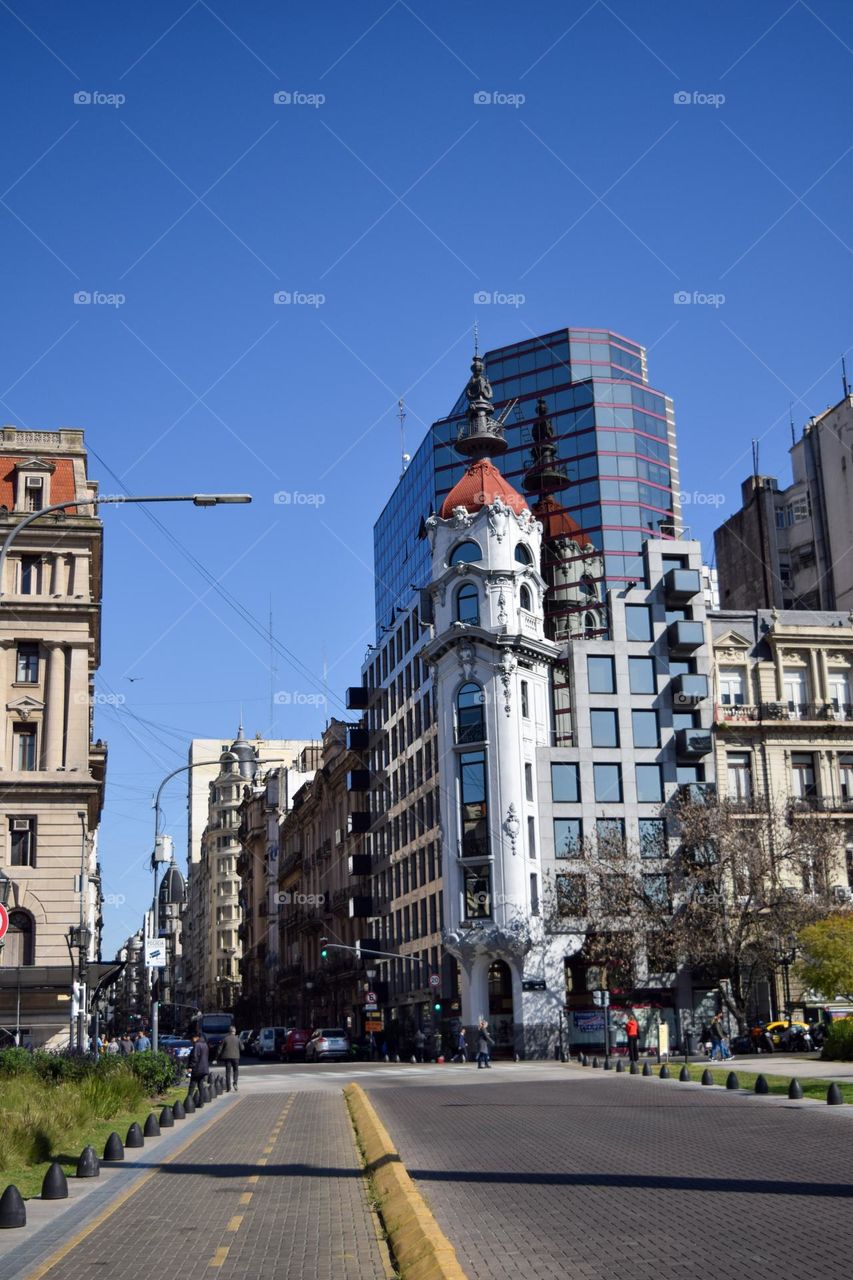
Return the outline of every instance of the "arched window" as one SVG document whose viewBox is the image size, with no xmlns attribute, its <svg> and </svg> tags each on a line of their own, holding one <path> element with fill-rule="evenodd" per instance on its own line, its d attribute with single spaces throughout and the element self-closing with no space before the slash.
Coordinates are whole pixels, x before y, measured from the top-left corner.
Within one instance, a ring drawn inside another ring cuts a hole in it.
<svg viewBox="0 0 853 1280">
<path fill-rule="evenodd" d="M 34 926 L 32 917 L 28 912 L 21 910 L 12 910 L 9 915 L 9 926 L 5 941 L 4 967 L 31 966 L 34 962 Z"/>
<path fill-rule="evenodd" d="M 468 624 L 479 625 L 480 620 L 479 609 L 479 594 L 476 586 L 469 582 L 464 584 L 457 590 L 455 616 L 457 621 Z"/>
<path fill-rule="evenodd" d="M 457 743 L 471 743 L 485 741 L 486 735 L 484 709 L 485 696 L 482 687 L 475 683 L 469 682 L 462 685 L 457 694 L 456 700 L 457 718 Z"/>
<path fill-rule="evenodd" d="M 519 600 L 521 609 L 528 612 L 532 612 L 532 599 L 530 589 L 525 585 L 520 586 Z"/>
<path fill-rule="evenodd" d="M 450 566 L 460 563 L 474 563 L 482 560 L 482 551 L 480 546 L 474 540 L 466 540 L 456 546 L 451 553 L 448 562 Z"/>
<path fill-rule="evenodd" d="M 532 564 L 532 556 L 528 546 L 524 543 L 518 543 L 515 548 L 514 557 L 520 564 L 528 565 Z"/>
<path fill-rule="evenodd" d="M 584 616 L 584 638 L 593 638 L 598 630 L 598 623 L 594 613 L 586 613 Z"/>
<path fill-rule="evenodd" d="M 597 599 L 597 584 L 590 576 L 585 574 L 580 579 L 578 585 L 580 593 L 592 599 Z"/>
</svg>

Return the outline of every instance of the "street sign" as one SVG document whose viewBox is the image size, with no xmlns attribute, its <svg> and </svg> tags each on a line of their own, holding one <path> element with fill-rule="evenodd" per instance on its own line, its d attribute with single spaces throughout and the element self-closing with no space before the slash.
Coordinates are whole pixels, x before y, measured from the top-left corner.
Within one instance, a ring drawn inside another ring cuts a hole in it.
<svg viewBox="0 0 853 1280">
<path fill-rule="evenodd" d="M 0 904 L 0 940 L 4 937 L 8 930 L 9 920 L 8 911 L 4 905 Z"/>
<path fill-rule="evenodd" d="M 365 1014 L 369 1014 L 374 1013 L 378 1011 L 378 1003 L 372 1003 L 370 1004 L 364 1004 L 364 1010 Z"/>
<path fill-rule="evenodd" d="M 371 991 L 368 991 L 365 996 L 365 1005 L 375 1005 L 377 1002 L 377 998 L 375 993 Z"/>
<path fill-rule="evenodd" d="M 166 963 L 166 944 L 164 940 L 150 938 L 146 938 L 145 943 L 145 968 L 156 968 L 165 967 Z"/>
<path fill-rule="evenodd" d="M 595 989 L 593 992 L 593 1000 L 594 1004 L 600 1007 L 608 1007 L 610 1004 L 610 991 L 603 989 Z"/>
<path fill-rule="evenodd" d="M 382 1019 L 371 1019 L 365 1020 L 365 1032 L 380 1032 L 384 1030 L 384 1025 Z"/>
<path fill-rule="evenodd" d="M 430 987 L 439 987 L 441 983 L 441 978 L 439 974 L 435 973 L 429 975 L 429 983 Z"/>
</svg>

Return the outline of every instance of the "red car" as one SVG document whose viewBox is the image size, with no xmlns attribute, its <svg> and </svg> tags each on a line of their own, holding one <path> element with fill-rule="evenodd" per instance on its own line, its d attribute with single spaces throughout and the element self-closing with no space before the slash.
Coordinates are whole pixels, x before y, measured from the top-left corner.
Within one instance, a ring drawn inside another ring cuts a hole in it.
<svg viewBox="0 0 853 1280">
<path fill-rule="evenodd" d="M 311 1037 L 311 1030 L 295 1028 L 289 1031 L 281 1045 L 279 1055 L 281 1061 L 289 1063 L 298 1058 L 305 1058 L 306 1045 Z"/>
</svg>

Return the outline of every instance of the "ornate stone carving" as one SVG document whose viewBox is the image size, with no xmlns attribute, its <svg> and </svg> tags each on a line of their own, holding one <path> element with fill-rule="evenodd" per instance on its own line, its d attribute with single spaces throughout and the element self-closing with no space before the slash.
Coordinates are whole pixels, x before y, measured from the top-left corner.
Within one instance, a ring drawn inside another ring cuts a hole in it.
<svg viewBox="0 0 853 1280">
<path fill-rule="evenodd" d="M 508 616 L 506 606 L 506 595 L 502 586 L 498 598 L 498 605 L 497 620 L 499 624 L 505 625 L 508 621 Z"/>
<path fill-rule="evenodd" d="M 519 918 L 501 926 L 492 921 L 484 921 L 475 928 L 461 926 L 455 930 L 444 932 L 443 939 L 445 948 L 465 965 L 470 965 L 476 957 L 482 954 L 521 959 L 529 952 L 533 944 L 529 925 L 526 920 Z"/>
<path fill-rule="evenodd" d="M 514 857 L 517 852 L 517 843 L 521 828 L 515 804 L 510 802 L 503 825 L 504 830 L 509 838 L 512 853 Z"/>
<path fill-rule="evenodd" d="M 512 677 L 517 668 L 517 660 L 512 652 L 506 651 L 497 667 L 504 692 L 504 702 L 506 715 L 510 715 L 511 707 Z"/>
<path fill-rule="evenodd" d="M 491 530 L 499 543 L 503 541 L 507 531 L 510 512 L 509 508 L 498 495 L 494 500 L 489 509 L 488 520 Z"/>
<path fill-rule="evenodd" d="M 462 528 L 466 529 L 471 526 L 474 520 L 474 516 L 463 506 L 459 506 L 453 509 L 451 520 L 454 528 L 458 529 Z"/>
<path fill-rule="evenodd" d="M 457 656 L 463 676 L 468 680 L 473 679 L 476 663 L 476 653 L 473 644 L 466 638 L 457 646 Z"/>
</svg>

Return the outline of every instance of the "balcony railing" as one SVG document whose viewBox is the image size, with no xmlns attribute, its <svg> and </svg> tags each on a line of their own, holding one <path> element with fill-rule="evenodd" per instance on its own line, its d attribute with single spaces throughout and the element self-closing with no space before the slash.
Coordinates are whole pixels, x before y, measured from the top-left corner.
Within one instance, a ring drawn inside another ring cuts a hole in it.
<svg viewBox="0 0 853 1280">
<path fill-rule="evenodd" d="M 853 798 L 816 795 L 806 795 L 791 798 L 789 805 L 791 812 L 818 812 L 823 813 L 832 812 L 853 813 Z"/>
<path fill-rule="evenodd" d="M 719 724 L 730 722 L 739 723 L 776 721 L 831 722 L 853 722 L 853 704 L 769 702 L 757 704 L 733 704 L 719 703 L 715 704 L 715 721 Z"/>
</svg>

